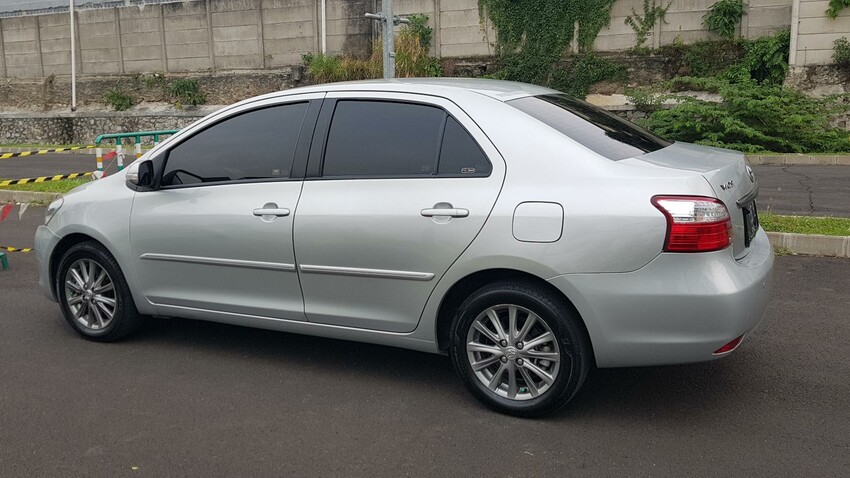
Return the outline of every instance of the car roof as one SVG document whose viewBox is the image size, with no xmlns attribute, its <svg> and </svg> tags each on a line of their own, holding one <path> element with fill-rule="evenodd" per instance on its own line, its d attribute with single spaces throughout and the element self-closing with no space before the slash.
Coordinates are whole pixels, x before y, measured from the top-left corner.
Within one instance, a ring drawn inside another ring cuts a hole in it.
<svg viewBox="0 0 850 478">
<path fill-rule="evenodd" d="M 399 78 L 393 79 L 366 80 L 323 84 L 296 88 L 280 92 L 275 96 L 315 92 L 369 91 L 402 92 L 406 93 L 437 94 L 448 97 L 466 92 L 471 92 L 487 96 L 500 101 L 507 101 L 523 97 L 559 93 L 555 90 L 535 85 L 510 81 L 474 78 Z"/>
</svg>

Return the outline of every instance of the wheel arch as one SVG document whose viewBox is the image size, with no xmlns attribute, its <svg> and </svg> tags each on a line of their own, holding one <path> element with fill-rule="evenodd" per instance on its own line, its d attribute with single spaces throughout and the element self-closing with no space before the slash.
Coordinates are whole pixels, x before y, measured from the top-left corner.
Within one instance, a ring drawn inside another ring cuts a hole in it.
<svg viewBox="0 0 850 478">
<path fill-rule="evenodd" d="M 564 301 L 565 305 L 570 308 L 575 315 L 587 338 L 591 349 L 591 357 L 595 357 L 593 350 L 593 342 L 582 315 L 569 297 L 550 283 L 542 278 L 525 271 L 507 268 L 491 268 L 477 271 L 469 274 L 458 280 L 451 286 L 443 297 L 438 310 L 436 324 L 436 339 L 438 350 L 444 352 L 448 349 L 450 340 L 450 328 L 458 308 L 469 295 L 483 286 L 500 280 L 511 279 L 524 281 L 553 293 Z"/>
<path fill-rule="evenodd" d="M 58 297 L 56 288 L 57 286 L 56 273 L 62 258 L 69 249 L 78 244 L 83 242 L 92 241 L 96 242 L 108 250 L 110 249 L 100 241 L 87 234 L 78 232 L 69 234 L 63 237 L 54 248 L 49 259 L 49 268 L 50 286 L 54 297 Z"/>
</svg>

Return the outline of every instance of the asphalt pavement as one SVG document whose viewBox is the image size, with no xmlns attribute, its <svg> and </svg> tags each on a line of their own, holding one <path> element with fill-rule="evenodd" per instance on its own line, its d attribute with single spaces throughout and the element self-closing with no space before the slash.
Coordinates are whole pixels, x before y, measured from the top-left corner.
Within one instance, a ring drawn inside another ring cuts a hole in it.
<svg viewBox="0 0 850 478">
<path fill-rule="evenodd" d="M 569 408 L 544 419 L 522 420 L 493 413 L 477 403 L 454 374 L 448 357 L 377 346 L 186 320 L 151 319 L 139 334 L 120 343 L 98 344 L 80 339 L 61 318 L 58 306 L 37 292 L 34 254 L 11 253 L 9 271 L 0 271 L 0 476 L 724 476 L 845 476 L 850 468 L 850 357 L 850 261 L 830 258 L 777 257 L 775 289 L 764 322 L 731 357 L 716 362 L 681 366 L 595 370 Z M 24 246 L 43 216 L 43 208 L 32 208 L 19 220 L 16 212 L 0 226 L 0 244 L 8 239 Z"/>
<path fill-rule="evenodd" d="M 0 179 L 16 179 L 74 173 L 89 172 L 96 170 L 96 156 L 88 154 L 46 154 L 40 155 L 11 158 L 0 161 Z M 114 174 L 117 170 L 117 163 L 114 159 L 104 161 L 104 167 L 108 174 Z M 124 165 L 130 164 L 136 157 L 131 149 L 125 154 Z M 104 153 L 109 153 L 108 149 Z"/>
<path fill-rule="evenodd" d="M 850 217 L 850 166 L 773 166 L 766 165 L 753 167 L 760 189 L 758 200 L 759 211 L 768 211 L 778 214 Z"/>
</svg>

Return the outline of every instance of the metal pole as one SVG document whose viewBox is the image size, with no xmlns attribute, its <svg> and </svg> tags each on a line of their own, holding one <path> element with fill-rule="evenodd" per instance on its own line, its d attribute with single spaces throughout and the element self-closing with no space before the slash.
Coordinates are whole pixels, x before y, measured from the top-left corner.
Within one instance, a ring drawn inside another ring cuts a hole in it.
<svg viewBox="0 0 850 478">
<path fill-rule="evenodd" d="M 382 0 L 382 14 L 366 13 L 366 17 L 380 22 L 382 29 L 383 61 L 383 77 L 386 79 L 395 78 L 395 63 L 394 40 L 394 26 L 402 23 L 406 24 L 409 23 L 409 19 L 393 16 L 392 11 L 392 0 Z"/>
<path fill-rule="evenodd" d="M 327 0 L 321 0 L 321 52 L 323 55 L 327 53 L 327 23 L 326 4 Z"/>
<path fill-rule="evenodd" d="M 75 10 L 74 0 L 70 0 L 69 10 L 70 14 L 70 28 L 71 50 L 70 60 L 71 64 L 71 111 L 76 111 L 77 104 L 76 91 L 76 75 L 75 42 L 75 29 L 74 8 Z"/>
<path fill-rule="evenodd" d="M 386 79 L 391 78 L 395 78 L 395 61 L 394 42 L 394 20 L 392 8 L 392 0 L 382 0 L 382 15 L 383 55 L 383 77 Z"/>
</svg>

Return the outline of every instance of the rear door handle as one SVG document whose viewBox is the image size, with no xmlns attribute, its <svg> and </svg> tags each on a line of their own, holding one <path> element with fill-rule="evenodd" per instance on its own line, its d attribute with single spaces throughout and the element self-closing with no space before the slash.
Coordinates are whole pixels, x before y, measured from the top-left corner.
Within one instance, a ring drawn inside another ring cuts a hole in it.
<svg viewBox="0 0 850 478">
<path fill-rule="evenodd" d="M 290 210 L 285 208 L 258 208 L 253 210 L 253 216 L 273 216 L 282 217 L 290 215 Z"/>
<path fill-rule="evenodd" d="M 467 217 L 469 213 L 468 209 L 458 208 L 428 208 L 421 210 L 421 215 L 425 217 L 433 217 L 438 216 L 459 218 L 463 217 Z"/>
</svg>

